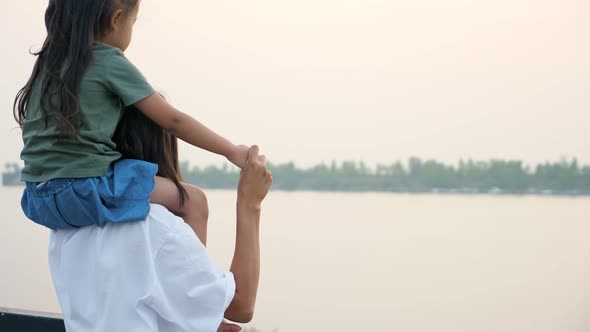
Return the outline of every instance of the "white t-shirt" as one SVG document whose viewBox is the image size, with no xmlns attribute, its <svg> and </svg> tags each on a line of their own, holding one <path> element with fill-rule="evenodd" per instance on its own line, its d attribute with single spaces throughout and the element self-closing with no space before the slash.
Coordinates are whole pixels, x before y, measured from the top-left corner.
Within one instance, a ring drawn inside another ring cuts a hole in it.
<svg viewBox="0 0 590 332">
<path fill-rule="evenodd" d="M 66 329 L 73 332 L 144 332 L 149 331 L 170 332 L 174 331 L 215 332 L 223 320 L 223 316 L 235 293 L 235 281 L 232 272 L 225 272 L 213 262 L 202 244 L 189 226 L 162 206 L 151 204 L 151 211 L 145 221 L 117 224 L 108 224 L 103 228 L 92 226 L 75 229 L 51 231 L 49 248 L 49 263 L 53 280 L 64 317 Z"/>
</svg>

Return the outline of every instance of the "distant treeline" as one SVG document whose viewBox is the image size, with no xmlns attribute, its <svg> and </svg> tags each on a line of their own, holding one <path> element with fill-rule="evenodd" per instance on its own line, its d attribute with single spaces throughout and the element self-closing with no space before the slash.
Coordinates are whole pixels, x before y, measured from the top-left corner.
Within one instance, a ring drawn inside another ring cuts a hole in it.
<svg viewBox="0 0 590 332">
<path fill-rule="evenodd" d="M 521 161 L 511 160 L 494 160 L 484 161 L 462 160 L 456 165 L 449 165 L 433 160 L 423 160 L 414 156 L 404 163 L 398 162 L 387 165 L 381 164 L 371 168 L 364 162 L 347 161 L 322 164 L 307 168 L 299 168 L 292 162 L 280 164 L 268 164 L 273 176 L 273 190 L 361 191 L 406 192 L 413 193 L 433 192 L 440 193 L 534 193 L 549 194 L 590 195 L 590 165 L 579 165 L 576 159 L 543 163 L 530 168 Z M 193 166 L 184 161 L 181 165 L 181 172 L 185 180 L 205 188 L 228 189 L 236 188 L 240 169 L 230 165 L 201 167 Z M 15 163 L 7 163 L 3 175 L 5 185 L 19 184 L 20 166 Z"/>
<path fill-rule="evenodd" d="M 533 167 L 526 166 L 522 161 L 510 160 L 494 160 L 484 161 L 462 160 L 456 165 L 449 165 L 433 160 L 423 160 L 413 156 L 406 163 L 396 162 L 389 165 L 378 165 L 372 168 L 361 162 L 348 161 L 317 165 L 309 168 L 297 168 L 293 162 L 281 164 L 270 164 L 269 168 L 274 176 L 273 189 L 286 190 L 355 191 L 374 191 L 419 193 L 423 192 L 480 193 L 533 193 L 586 195 L 590 194 L 590 165 L 580 166 L 576 159 L 540 164 Z M 222 167 L 210 166 L 202 168 L 192 167 L 186 162 L 182 164 L 182 173 L 186 180 L 206 188 L 236 188 L 239 171 L 235 167 L 226 165 Z"/>
</svg>

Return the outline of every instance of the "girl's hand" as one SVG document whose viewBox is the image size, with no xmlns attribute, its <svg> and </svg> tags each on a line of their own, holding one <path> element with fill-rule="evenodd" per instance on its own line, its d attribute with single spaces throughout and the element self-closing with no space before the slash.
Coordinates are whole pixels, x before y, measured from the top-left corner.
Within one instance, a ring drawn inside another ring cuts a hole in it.
<svg viewBox="0 0 590 332">
<path fill-rule="evenodd" d="M 227 157 L 228 160 L 241 169 L 244 167 L 246 162 L 248 158 L 248 154 L 250 149 L 248 146 L 243 145 L 239 145 L 234 147 L 234 148 L 231 152 Z"/>
</svg>

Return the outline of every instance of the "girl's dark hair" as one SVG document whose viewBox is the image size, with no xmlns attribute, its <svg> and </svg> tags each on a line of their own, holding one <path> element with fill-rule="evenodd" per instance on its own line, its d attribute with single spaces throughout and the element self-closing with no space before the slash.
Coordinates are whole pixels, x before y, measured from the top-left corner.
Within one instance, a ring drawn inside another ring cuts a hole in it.
<svg viewBox="0 0 590 332">
<path fill-rule="evenodd" d="M 118 125 L 112 140 L 117 144 L 117 150 L 122 154 L 122 158 L 127 159 L 135 159 L 147 161 L 158 165 L 158 175 L 162 177 L 170 179 L 177 186 L 180 196 L 180 208 L 188 197 L 188 194 L 181 184 L 182 178 L 180 173 L 178 153 L 178 141 L 176 137 L 162 128 L 144 115 L 135 106 L 129 106 L 123 111 L 123 115 Z"/>
<path fill-rule="evenodd" d="M 50 0 L 45 13 L 45 23 L 47 31 L 47 36 L 40 50 L 33 54 L 37 57 L 32 74 L 26 84 L 17 94 L 13 107 L 14 118 L 22 128 L 27 112 L 33 90 L 37 84 L 40 92 L 40 106 L 46 128 L 50 119 L 56 122 L 61 134 L 61 138 L 77 135 L 82 124 L 79 109 L 80 104 L 79 97 L 82 77 L 91 61 L 93 42 L 98 40 L 108 32 L 110 19 L 117 9 L 122 8 L 126 14 L 136 6 L 139 0 Z"/>
</svg>

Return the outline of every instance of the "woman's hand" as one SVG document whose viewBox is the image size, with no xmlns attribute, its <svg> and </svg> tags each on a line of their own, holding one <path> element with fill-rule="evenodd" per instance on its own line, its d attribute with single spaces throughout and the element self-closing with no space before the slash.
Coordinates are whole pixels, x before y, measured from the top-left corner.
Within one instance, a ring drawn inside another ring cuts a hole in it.
<svg viewBox="0 0 590 332">
<path fill-rule="evenodd" d="M 259 147 L 255 145 L 249 151 L 245 167 L 241 172 L 238 185 L 238 200 L 241 202 L 247 202 L 247 205 L 259 207 L 261 203 L 265 198 L 269 190 L 272 183 L 272 174 L 267 168 L 267 163 L 266 156 L 263 155 L 259 155 Z"/>
<path fill-rule="evenodd" d="M 239 145 L 234 147 L 227 157 L 228 160 L 241 169 L 245 166 L 246 162 L 247 161 L 250 148 L 247 146 L 243 145 Z"/>
</svg>

